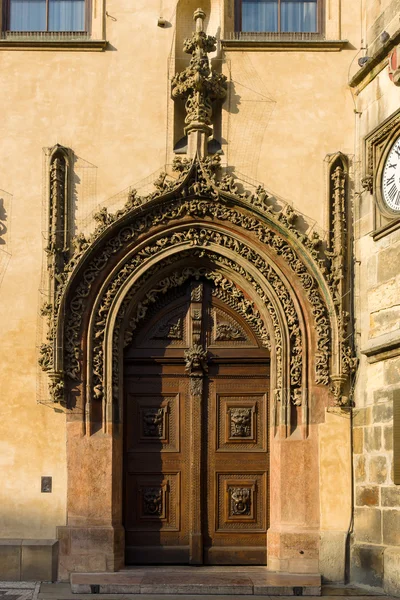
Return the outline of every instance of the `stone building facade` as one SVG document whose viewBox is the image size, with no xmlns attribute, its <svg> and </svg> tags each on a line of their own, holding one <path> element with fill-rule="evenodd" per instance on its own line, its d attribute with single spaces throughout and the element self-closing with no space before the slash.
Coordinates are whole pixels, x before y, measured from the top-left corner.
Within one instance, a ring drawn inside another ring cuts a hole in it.
<svg viewBox="0 0 400 600">
<path fill-rule="evenodd" d="M 399 593 L 400 529 L 398 418 L 398 213 L 387 158 L 395 154 L 400 133 L 398 72 L 398 0 L 358 3 L 329 0 L 268 3 L 273 12 L 255 14 L 247 3 L 205 0 L 200 10 L 193 1 L 136 2 L 134 8 L 121 0 L 76 2 L 72 12 L 57 12 L 54 0 L 49 0 L 42 15 L 12 0 L 4 5 L 0 49 L 5 131 L 1 162 L 0 301 L 2 307 L 1 380 L 3 416 L 0 439 L 2 469 L 0 553 L 4 579 L 67 579 L 71 572 L 115 571 L 140 561 L 222 564 L 267 564 L 272 571 L 321 574 L 326 581 L 352 581 Z"/>
</svg>

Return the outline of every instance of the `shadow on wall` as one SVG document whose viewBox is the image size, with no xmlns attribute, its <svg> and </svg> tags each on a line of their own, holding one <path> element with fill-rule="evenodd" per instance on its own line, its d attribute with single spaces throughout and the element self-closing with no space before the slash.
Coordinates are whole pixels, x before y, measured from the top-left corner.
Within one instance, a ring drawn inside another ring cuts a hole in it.
<svg viewBox="0 0 400 600">
<path fill-rule="evenodd" d="M 7 228 L 6 224 L 7 218 L 7 212 L 5 206 L 5 202 L 4 198 L 0 196 L 0 246 L 4 245 L 6 244 L 5 235 L 7 232 Z"/>
</svg>

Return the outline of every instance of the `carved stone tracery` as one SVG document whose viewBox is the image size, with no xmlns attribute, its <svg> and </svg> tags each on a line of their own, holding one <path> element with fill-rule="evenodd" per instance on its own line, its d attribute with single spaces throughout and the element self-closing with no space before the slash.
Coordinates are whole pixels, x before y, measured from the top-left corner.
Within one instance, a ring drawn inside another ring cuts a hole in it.
<svg viewBox="0 0 400 600">
<path fill-rule="evenodd" d="M 81 359 L 80 340 L 80 331 L 82 319 L 93 283 L 107 267 L 111 258 L 124 247 L 131 246 L 141 234 L 155 227 L 184 217 L 195 219 L 211 219 L 222 222 L 226 221 L 253 235 L 285 262 L 298 279 L 309 301 L 316 322 L 317 346 L 315 357 L 317 383 L 328 384 L 331 347 L 331 322 L 317 282 L 300 256 L 277 231 L 287 231 L 289 236 L 293 235 L 312 255 L 315 265 L 322 266 L 319 257 L 319 239 L 313 240 L 298 233 L 294 226 L 297 216 L 291 209 L 273 216 L 265 201 L 266 195 L 260 188 L 254 196 L 246 194 L 235 197 L 238 204 L 249 204 L 266 215 L 268 220 L 279 223 L 278 227 L 272 228 L 265 225 L 260 217 L 227 205 L 232 202 L 231 191 L 222 191 L 216 178 L 219 162 L 214 156 L 204 161 L 177 161 L 178 181 L 171 185 L 160 184 L 161 188 L 149 198 L 154 203 L 160 194 L 172 194 L 171 199 L 162 205 L 156 204 L 148 211 L 120 226 L 116 236 L 109 239 L 80 275 L 80 281 L 68 306 L 64 339 L 64 373 L 73 380 L 79 380 Z M 298 405 L 301 394 L 297 391 L 302 384 L 302 355 L 304 346 L 296 312 L 291 298 L 280 278 L 258 253 L 235 238 L 204 227 L 195 226 L 185 231 L 183 242 L 182 234 L 172 234 L 169 239 L 175 247 L 182 243 L 189 243 L 194 248 L 206 248 L 212 243 L 231 251 L 252 262 L 258 271 L 265 275 L 285 308 L 290 335 L 290 385 L 294 388 L 291 396 L 294 404 Z M 95 397 L 103 398 L 102 373 L 103 354 L 102 339 L 106 318 L 121 282 L 131 273 L 136 259 L 143 261 L 162 251 L 168 240 L 164 237 L 156 241 L 154 245 L 140 250 L 130 264 L 124 263 L 113 283 L 108 287 L 99 306 L 94 335 L 93 374 L 99 381 L 93 386 Z M 103 216 L 104 226 L 91 240 L 75 244 L 76 252 L 64 269 L 54 308 L 59 312 L 60 303 L 71 277 L 79 268 L 88 250 L 107 229 L 115 226 L 115 220 L 124 219 L 135 209 L 127 208 L 114 215 Z M 326 273 L 329 288 L 335 289 L 335 279 L 325 267 L 320 273 Z M 345 346 L 342 352 L 344 369 L 351 361 L 345 361 L 349 353 Z M 141 318 L 140 311 L 147 311 L 142 304 L 136 317 Z M 263 298 L 270 314 L 269 298 Z M 223 187 L 235 189 L 224 180 Z M 194 192 L 201 195 L 196 198 L 190 197 Z M 59 321 L 54 329 L 61 327 Z M 277 355 L 277 365 L 281 362 Z"/>
</svg>

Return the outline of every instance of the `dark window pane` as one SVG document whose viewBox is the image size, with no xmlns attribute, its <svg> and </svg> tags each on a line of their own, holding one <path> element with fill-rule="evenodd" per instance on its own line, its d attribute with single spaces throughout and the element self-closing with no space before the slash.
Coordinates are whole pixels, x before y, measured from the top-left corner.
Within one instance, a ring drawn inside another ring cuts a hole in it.
<svg viewBox="0 0 400 600">
<path fill-rule="evenodd" d="M 46 0 L 10 0 L 9 30 L 14 31 L 46 31 Z"/>
<path fill-rule="evenodd" d="M 317 0 L 281 0 L 281 32 L 317 32 Z"/>
<path fill-rule="evenodd" d="M 274 32 L 278 31 L 278 0 L 242 0 L 242 32 Z"/>
<path fill-rule="evenodd" d="M 50 0 L 49 5 L 49 31 L 85 31 L 85 0 Z"/>
</svg>

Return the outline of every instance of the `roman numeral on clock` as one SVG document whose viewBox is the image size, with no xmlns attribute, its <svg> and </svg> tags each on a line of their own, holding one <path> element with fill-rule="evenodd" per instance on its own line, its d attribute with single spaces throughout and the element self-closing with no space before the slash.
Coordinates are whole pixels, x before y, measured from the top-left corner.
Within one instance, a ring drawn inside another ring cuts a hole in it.
<svg viewBox="0 0 400 600">
<path fill-rule="evenodd" d="M 394 183 L 395 179 L 395 175 L 392 175 L 391 177 L 387 179 L 386 183 L 388 186 Z"/>
<path fill-rule="evenodd" d="M 391 200 L 393 201 L 396 195 L 397 189 L 396 185 L 394 183 L 388 192 L 388 194 Z"/>
</svg>

